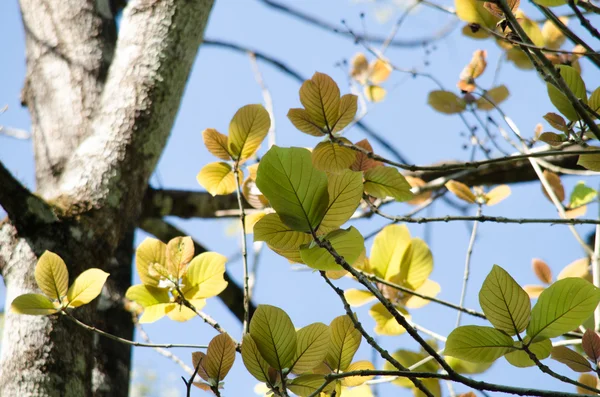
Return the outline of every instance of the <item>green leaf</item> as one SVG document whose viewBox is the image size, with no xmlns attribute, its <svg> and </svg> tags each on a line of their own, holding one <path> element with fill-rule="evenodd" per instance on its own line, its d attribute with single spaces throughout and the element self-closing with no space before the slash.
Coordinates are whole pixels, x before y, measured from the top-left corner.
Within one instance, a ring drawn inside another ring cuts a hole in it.
<svg viewBox="0 0 600 397">
<path fill-rule="evenodd" d="M 594 200 L 597 196 L 597 191 L 590 187 L 586 186 L 584 181 L 579 181 L 573 190 L 570 196 L 569 205 L 570 209 L 571 208 L 579 207 L 588 204 Z"/>
<path fill-rule="evenodd" d="M 528 295 L 504 269 L 495 264 L 486 278 L 479 293 L 479 302 L 487 318 L 492 324 L 496 328 L 505 332 L 510 335 L 515 335 L 522 332 L 527 326 L 529 322 L 531 311 L 531 303 Z"/>
<path fill-rule="evenodd" d="M 300 89 L 300 100 L 312 122 L 327 131 L 333 131 L 334 126 L 338 119 L 340 106 L 340 92 L 338 86 L 332 78 L 325 74 L 317 72 L 313 75 L 311 79 L 304 82 Z"/>
<path fill-rule="evenodd" d="M 229 152 L 234 159 L 244 160 L 255 154 L 255 153 L 266 136 L 271 125 L 270 117 L 266 109 L 261 104 L 253 104 L 244 106 L 237 111 L 230 122 L 229 129 L 229 140 L 228 144 Z"/>
<path fill-rule="evenodd" d="M 322 323 L 314 323 L 300 329 L 297 333 L 297 345 L 292 372 L 299 374 L 313 370 L 323 362 L 327 354 L 330 342 L 331 335 L 329 327 Z"/>
<path fill-rule="evenodd" d="M 108 278 L 109 274 L 99 269 L 93 268 L 85 271 L 78 276 L 68 290 L 67 297 L 69 303 L 68 307 L 77 307 L 88 303 L 97 297 L 101 292 L 107 278 Z"/>
<path fill-rule="evenodd" d="M 250 334 L 255 342 L 263 358 L 274 368 L 280 371 L 285 368 L 289 368 L 293 361 L 294 356 L 296 352 L 296 332 L 293 324 L 290 318 L 282 309 L 268 305 L 259 305 L 254 314 L 250 323 Z"/>
<path fill-rule="evenodd" d="M 235 175 L 232 167 L 230 164 L 223 162 L 214 162 L 205 165 L 197 175 L 197 182 L 207 190 L 212 196 L 221 195 L 225 195 L 233 193 L 236 189 Z"/>
<path fill-rule="evenodd" d="M 270 384 L 269 375 L 269 365 L 259 352 L 257 345 L 250 334 L 245 334 L 243 338 L 241 353 L 243 362 L 247 370 L 258 380 Z"/>
<path fill-rule="evenodd" d="M 556 282 L 542 292 L 531 314 L 531 320 L 527 328 L 527 334 L 534 341 L 547 338 L 557 337 L 576 328 L 592 315 L 594 310 L 600 301 L 600 290 L 584 279 L 576 278 L 566 278 Z"/>
<path fill-rule="evenodd" d="M 67 294 L 68 286 L 68 271 L 65 263 L 59 255 L 49 251 L 45 251 L 39 259 L 35 269 L 35 279 L 37 284 L 44 294 L 52 299 L 59 300 Z"/>
<path fill-rule="evenodd" d="M 51 300 L 47 296 L 33 293 L 27 293 L 19 296 L 12 301 L 10 309 L 12 313 L 32 315 L 48 315 L 56 313 L 58 311 Z"/>
<path fill-rule="evenodd" d="M 392 354 L 392 357 L 405 367 L 409 367 L 424 359 L 427 355 L 419 352 L 415 352 L 403 349 L 399 349 Z M 415 368 L 414 371 L 419 372 L 432 372 L 434 373 L 438 371 L 439 367 L 435 360 L 430 360 Z M 395 384 L 402 387 L 414 387 L 413 383 L 407 378 L 399 377 L 392 382 Z M 386 361 L 384 365 L 384 370 L 398 370 L 392 364 Z M 450 356 L 446 359 L 452 359 Z"/>
<path fill-rule="evenodd" d="M 218 382 L 224 379 L 235 361 L 236 347 L 235 343 L 228 334 L 224 333 L 214 337 L 209 344 L 206 355 L 202 361 L 202 366 L 205 370 L 208 376 Z"/>
<path fill-rule="evenodd" d="M 342 256 L 349 265 L 352 265 L 360 256 L 364 250 L 364 239 L 358 230 L 353 227 L 346 229 L 341 229 L 335 230 L 325 235 L 323 239 L 329 241 L 338 255 Z M 342 270 L 341 266 L 336 263 L 336 259 L 324 248 L 319 247 L 316 243 L 311 243 L 300 247 L 300 254 L 303 262 L 310 267 L 317 270 L 327 271 L 332 270 Z"/>
<path fill-rule="evenodd" d="M 327 365 L 333 370 L 339 370 L 343 371 L 347 369 L 360 345 L 361 341 L 361 333 L 355 328 L 351 319 L 346 314 L 335 318 L 330 324 L 331 336 L 331 341 L 326 358 Z"/>
<path fill-rule="evenodd" d="M 593 154 L 586 154 L 580 155 L 578 159 L 577 164 L 589 170 L 594 171 L 600 171 L 600 153 L 595 153 Z M 600 147 L 590 146 L 587 150 L 596 150 L 600 149 Z"/>
<path fill-rule="evenodd" d="M 589 98 L 588 106 L 597 113 L 600 113 L 600 87 L 597 87 L 592 93 Z"/>
<path fill-rule="evenodd" d="M 470 326 L 462 326 L 453 330 L 448 337 L 445 348 L 446 355 L 472 362 L 492 362 L 514 349 L 512 338 L 505 333 L 492 327 L 476 326 L 472 325 Z"/>
<path fill-rule="evenodd" d="M 570 66 L 560 65 L 557 68 L 566 84 L 576 97 L 582 100 L 587 104 L 587 94 L 585 84 L 578 71 Z M 549 97 L 553 105 L 567 118 L 572 121 L 576 121 L 580 118 L 577 112 L 567 97 L 557 88 L 548 82 L 547 87 Z"/>
<path fill-rule="evenodd" d="M 470 362 L 453 357 L 445 357 L 447 363 L 457 372 L 463 374 L 479 374 L 484 372 L 492 366 L 493 362 L 483 363 L 476 363 Z"/>
<path fill-rule="evenodd" d="M 507 361 L 514 366 L 521 368 L 530 367 L 536 365 L 535 363 L 524 350 L 516 350 L 508 353 L 504 356 Z M 552 348 L 552 344 L 549 339 L 545 339 L 538 342 L 534 343 L 529 346 L 530 351 L 540 360 L 546 359 L 550 355 Z M 527 342 L 527 339 L 524 341 Z"/>
<path fill-rule="evenodd" d="M 374 375 L 365 376 L 358 375 L 356 376 L 352 376 L 346 377 L 341 379 L 342 386 L 347 387 L 354 387 L 359 386 L 370 380 L 374 378 Z M 349 372 L 371 370 L 375 370 L 374 365 L 369 361 L 365 360 L 361 360 L 353 363 L 347 368 L 345 372 Z"/>
<path fill-rule="evenodd" d="M 287 117 L 293 124 L 300 131 L 310 135 L 319 137 L 326 135 L 323 131 L 320 126 L 313 121 L 308 113 L 305 109 L 297 108 L 293 108 L 288 111 Z"/>
<path fill-rule="evenodd" d="M 336 133 L 342 130 L 346 127 L 353 121 L 358 109 L 357 100 L 358 102 L 358 96 L 351 94 L 345 94 L 340 99 L 340 105 L 338 115 L 338 119 L 332 132 Z"/>
<path fill-rule="evenodd" d="M 534 2 L 542 6 L 549 7 L 553 7 L 562 5 L 567 4 L 567 0 L 535 0 Z"/>
<path fill-rule="evenodd" d="M 379 335 L 397 336 L 403 334 L 406 330 L 385 307 L 382 303 L 379 302 L 373 305 L 369 311 L 370 316 L 375 320 L 376 325 L 374 331 Z M 407 311 L 401 308 L 396 309 L 406 318 L 410 318 Z"/>
<path fill-rule="evenodd" d="M 302 375 L 287 382 L 288 389 L 298 396 L 303 397 L 307 397 L 314 393 L 318 389 L 322 386 L 325 381 L 324 375 L 318 374 L 305 374 L 307 375 Z M 336 383 L 331 381 L 323 391 L 323 392 L 328 393 L 332 392 L 334 390 Z"/>
<path fill-rule="evenodd" d="M 322 171 L 337 173 L 349 169 L 352 164 L 353 164 L 356 157 L 356 152 L 352 149 L 338 144 L 331 141 L 324 141 L 317 145 L 312 152 L 312 161 L 315 168 Z"/>
<path fill-rule="evenodd" d="M 281 221 L 278 215 L 272 213 L 266 215 L 255 224 L 254 229 L 254 241 L 263 241 L 267 243 L 270 248 L 280 250 L 295 250 L 299 251 L 301 245 L 310 243 L 312 239 L 311 235 L 303 232 L 299 232 L 292 229 Z"/>
<path fill-rule="evenodd" d="M 428 104 L 435 110 L 441 113 L 448 114 L 454 114 L 463 112 L 466 108 L 466 103 L 463 99 L 458 97 L 455 93 L 448 91 L 436 90 L 429 93 L 428 100 Z"/>
<path fill-rule="evenodd" d="M 195 290 L 185 294 L 188 299 L 199 299 L 211 297 L 218 295 L 227 287 L 228 283 L 224 280 L 225 266 L 227 259 L 225 256 L 214 252 L 204 252 L 193 259 L 188 266 L 187 271 L 183 279 L 183 286 L 197 287 Z"/>
<path fill-rule="evenodd" d="M 579 353 L 564 346 L 556 346 L 552 347 L 551 354 L 551 358 L 568 366 L 572 370 L 576 372 L 588 372 L 593 370 L 588 360 Z"/>
<path fill-rule="evenodd" d="M 262 159 L 259 166 L 256 182 L 258 188 L 269 200 L 271 205 L 285 224 L 296 231 L 309 232 L 317 228 L 324 216 L 328 206 L 329 200 L 327 189 L 327 177 L 325 173 L 313 168 L 310 151 L 300 148 L 281 148 L 277 146 L 273 146 Z"/>
<path fill-rule="evenodd" d="M 136 268 L 141 280 L 143 284 L 157 287 L 161 278 L 159 274 L 153 270 L 153 265 L 158 264 L 164 267 L 166 264 L 166 244 L 154 238 L 146 238 L 138 247 L 136 250 Z"/>
<path fill-rule="evenodd" d="M 396 168 L 380 166 L 365 171 L 364 176 L 365 180 L 364 185 L 364 190 L 370 195 L 379 198 L 393 197 L 397 201 L 407 201 L 413 198 L 410 185 L 405 178 Z"/>
<path fill-rule="evenodd" d="M 481 97 L 476 100 L 476 104 L 478 109 L 487 111 L 492 110 L 498 105 L 508 98 L 509 92 L 505 85 L 501 85 L 488 90 L 485 93 L 485 98 Z"/>
<path fill-rule="evenodd" d="M 411 242 L 411 235 L 406 225 L 390 225 L 385 227 L 376 235 L 371 252 L 370 265 L 376 275 L 387 280 L 400 273 L 400 266 L 403 258 Z"/>
<path fill-rule="evenodd" d="M 552 146 L 560 146 L 560 145 L 568 140 L 564 134 L 558 134 L 551 132 L 544 132 L 539 136 L 538 140 L 548 144 Z"/>
<path fill-rule="evenodd" d="M 362 173 L 346 170 L 337 174 L 327 174 L 328 185 L 329 204 L 324 217 L 319 227 L 322 232 L 325 229 L 327 231 L 335 229 L 343 225 L 353 215 L 361 201 L 363 189 Z"/>
</svg>

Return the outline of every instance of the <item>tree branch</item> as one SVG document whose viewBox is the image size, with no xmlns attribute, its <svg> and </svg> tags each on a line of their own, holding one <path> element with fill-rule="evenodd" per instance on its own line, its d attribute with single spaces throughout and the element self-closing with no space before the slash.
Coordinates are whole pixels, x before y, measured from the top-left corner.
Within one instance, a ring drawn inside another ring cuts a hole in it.
<svg viewBox="0 0 600 397">
<path fill-rule="evenodd" d="M 244 319 L 244 310 L 243 303 L 244 295 L 242 289 L 225 271 L 224 278 L 228 283 L 227 287 L 218 296 L 221 300 L 238 319 L 242 322 Z M 186 233 L 173 225 L 159 218 L 146 218 L 141 220 L 139 226 L 145 231 L 153 235 L 163 241 L 168 241 L 175 237 L 187 235 Z M 198 254 L 208 251 L 207 249 L 194 240 L 195 253 Z M 252 302 L 249 303 L 250 317 L 256 309 Z"/>
</svg>

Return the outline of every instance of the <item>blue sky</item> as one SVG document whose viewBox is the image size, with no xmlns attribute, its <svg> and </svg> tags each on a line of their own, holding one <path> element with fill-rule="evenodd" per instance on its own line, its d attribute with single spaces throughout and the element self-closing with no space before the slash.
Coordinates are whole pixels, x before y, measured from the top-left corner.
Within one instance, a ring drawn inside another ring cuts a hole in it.
<svg viewBox="0 0 600 397">
<path fill-rule="evenodd" d="M 238 108 L 249 103 L 261 103 L 263 99 L 246 55 L 212 47 L 200 48 L 170 139 L 151 183 L 156 187 L 201 190 L 194 178 L 202 166 L 214 160 L 202 145 L 201 130 L 214 127 L 225 134 L 230 119 Z M 349 92 L 346 72 L 335 65 L 363 49 L 348 39 L 306 24 L 266 7 L 260 1 L 222 0 L 215 5 L 206 34 L 207 38 L 227 40 L 256 49 L 284 61 L 307 77 L 318 71 L 331 75 L 338 83 L 343 94 Z M 413 162 L 422 165 L 443 160 L 468 159 L 470 152 L 462 149 L 465 129 L 459 118 L 438 114 L 426 105 L 428 92 L 437 88 L 428 80 L 394 73 L 385 85 L 389 92 L 386 101 L 370 107 L 365 121 L 389 140 Z M 566 227 L 541 225 L 499 225 L 481 224 L 474 252 L 466 306 L 479 309 L 477 294 L 483 280 L 494 264 L 505 267 L 520 284 L 536 283 L 530 264 L 534 257 L 544 258 L 556 274 L 568 263 L 583 256 L 581 249 Z M 265 250 L 260 260 L 255 302 L 275 305 L 287 310 L 297 328 L 317 321 L 327 323 L 344 312 L 340 301 L 317 274 L 294 270 L 285 259 Z M 475 41 L 463 37 L 457 27 L 451 35 L 424 49 L 389 48 L 387 54 L 394 64 L 407 68 L 428 66 L 423 70 L 434 75 L 449 89 L 454 89 L 459 74 L 476 49 L 488 49 L 488 70 L 478 83 L 489 88 L 501 53 L 493 41 Z M 30 130 L 28 112 L 18 104 L 25 70 L 23 33 L 16 0 L 0 1 L 0 32 L 3 60 L 0 64 L 0 107 L 8 104 L 8 110 L 0 116 L 0 125 Z M 434 257 L 434 271 L 431 278 L 442 285 L 441 299 L 457 302 L 460 294 L 465 256 L 470 233 L 470 224 L 454 223 L 430 225 L 427 235 Z M 503 63 L 496 81 L 508 85 L 511 95 L 502 108 L 517 124 L 525 136 L 530 137 L 545 113 L 554 110 L 545 93 L 545 84 L 531 71 L 516 70 L 511 64 Z M 295 130 L 285 116 L 289 108 L 299 106 L 297 82 L 269 65 L 261 63 L 260 70 L 274 100 L 277 144 L 281 146 L 315 146 L 318 140 Z M 386 36 L 400 12 L 395 11 L 388 22 L 377 21 L 375 3 L 340 0 L 312 1 L 288 2 L 333 24 L 343 20 L 358 31 L 362 31 L 361 12 L 366 12 L 364 23 L 368 33 Z M 503 203 L 484 210 L 484 214 L 517 217 L 556 217 L 555 208 L 542 196 L 539 182 L 513 187 L 513 194 Z M 233 221 L 187 220 L 169 219 L 210 249 L 231 257 L 239 251 L 239 236 L 226 233 Z M 165 389 L 185 395 L 179 367 L 150 349 L 138 348 L 134 352 L 134 371 L 141 373 L 150 370 L 156 374 L 154 395 L 165 395 Z M 207 343 L 216 332 L 197 319 L 182 324 L 165 319 L 144 327 L 155 343 Z M 0 136 L 0 160 L 24 183 L 34 190 L 34 168 L 31 142 Z M 481 379 L 514 385 L 574 390 L 542 374 L 536 369 L 516 369 L 501 359 Z M 402 26 L 398 38 L 425 37 L 453 20 L 451 16 L 420 7 Z M 454 326 L 456 315 L 454 311 L 431 304 L 412 313 L 414 322 L 446 336 Z M 246 372 L 239 357 L 225 384 L 224 396 L 252 396 L 252 388 L 257 382 Z M 237 338 L 240 334 L 240 324 L 217 299 L 211 299 L 204 309 Z M 380 344 L 392 351 L 399 348 L 417 349 L 416 343 L 404 335 L 397 337 L 379 337 Z M 353 223 L 364 235 L 386 223 L 374 218 Z M 588 63 L 583 63 L 584 77 L 592 90 L 599 77 Z M 389 385 L 380 386 L 380 395 L 410 395 L 409 391 Z M 440 202 L 427 215 L 455 214 L 455 210 Z M 374 328 L 366 306 L 356 310 L 368 330 Z M 386 208 L 387 213 L 403 214 L 412 208 L 405 204 L 394 204 Z M 241 279 L 241 262 L 228 262 L 228 272 Z M 424 225 L 408 225 L 412 235 L 423 237 L 426 229 Z M 345 133 L 350 140 L 357 141 L 364 137 L 359 129 L 353 128 Z M 364 340 L 356 359 L 369 359 L 371 354 Z M 577 376 L 564 365 L 549 363 L 552 367 L 569 376 Z M 190 364 L 190 351 L 180 349 L 173 351 Z M 580 178 L 572 177 L 563 180 L 568 192 Z M 534 18 L 540 17 L 527 3 L 524 10 Z M 464 315 L 462 324 L 477 324 L 473 318 Z M 351 280 L 338 282 L 345 287 L 358 287 Z M 584 236 L 591 232 L 591 227 L 577 227 Z M 589 186 L 598 186 L 598 178 L 587 178 Z M 598 211 L 594 204 L 587 212 L 590 218 Z M 374 145 L 376 151 L 388 155 L 381 147 Z M 146 236 L 138 232 L 137 243 Z M 456 391 L 467 391 L 463 386 L 457 385 Z"/>
</svg>

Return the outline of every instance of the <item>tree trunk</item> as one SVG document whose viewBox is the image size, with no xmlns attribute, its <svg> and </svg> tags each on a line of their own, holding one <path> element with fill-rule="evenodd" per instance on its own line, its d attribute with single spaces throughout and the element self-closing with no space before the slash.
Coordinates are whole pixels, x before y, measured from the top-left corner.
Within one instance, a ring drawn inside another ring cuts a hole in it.
<svg viewBox="0 0 600 397">
<path fill-rule="evenodd" d="M 38 257 L 47 249 L 57 253 L 67 262 L 71 281 L 86 268 L 98 267 L 112 273 L 102 296 L 96 303 L 75 310 L 73 315 L 85 322 L 130 339 L 132 335 L 131 316 L 122 309 L 121 300 L 131 280 L 132 233 L 137 222 L 148 180 L 164 147 L 175 117 L 190 69 L 201 41 L 213 0 L 131 0 L 125 8 L 117 38 L 114 21 L 105 2 L 92 0 L 37 1 L 20 0 L 26 34 L 27 73 L 22 100 L 31 112 L 38 194 L 45 202 L 32 195 L 14 201 L 16 208 L 2 202 L 11 220 L 0 224 L 0 266 L 7 290 L 6 309 L 19 294 L 38 291 L 33 274 Z M 30 316 L 7 313 L 0 357 L 0 396 L 126 396 L 128 390 L 130 353 L 128 348 L 105 340 L 79 327 L 63 316 Z"/>
</svg>

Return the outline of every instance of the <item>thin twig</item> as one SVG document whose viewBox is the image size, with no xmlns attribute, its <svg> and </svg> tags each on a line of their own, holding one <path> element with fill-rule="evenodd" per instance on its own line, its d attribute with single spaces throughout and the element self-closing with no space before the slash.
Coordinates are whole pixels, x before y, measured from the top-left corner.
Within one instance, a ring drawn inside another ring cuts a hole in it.
<svg viewBox="0 0 600 397">
<path fill-rule="evenodd" d="M 271 121 L 270 127 L 268 133 L 268 148 L 272 147 L 276 142 L 274 108 L 271 94 L 265 82 L 257 62 L 256 55 L 250 51 L 249 55 L 250 61 L 254 75 L 255 79 L 261 90 L 262 95 L 265 106 L 265 108 L 269 114 Z"/>
<path fill-rule="evenodd" d="M 579 9 L 576 4 L 573 0 L 569 0 L 569 7 L 572 9 L 579 20 L 582 26 L 586 29 L 587 29 L 590 34 L 597 39 L 600 39 L 600 33 L 590 22 L 583 14 Z"/>
<path fill-rule="evenodd" d="M 468 246 L 466 256 L 461 293 L 459 303 L 459 307 L 463 307 L 466 296 L 467 285 L 469 279 L 471 259 L 475 241 L 476 239 L 478 226 L 479 222 L 475 221 L 473 224 L 471 235 Z M 457 313 L 456 328 L 460 326 L 462 311 L 459 310 Z M 480 217 L 482 212 L 482 205 L 479 203 L 476 217 Z"/>
<path fill-rule="evenodd" d="M 592 267 L 593 285 L 600 288 L 600 225 L 597 225 L 595 229 L 594 250 L 591 263 Z M 598 305 L 594 312 L 594 317 L 595 329 L 597 333 L 600 329 L 600 305 Z"/>
<path fill-rule="evenodd" d="M 250 303 L 249 282 L 248 264 L 247 253 L 246 228 L 246 219 L 245 210 L 242 201 L 242 192 L 239 175 L 239 162 L 236 162 L 234 169 L 234 175 L 236 183 L 236 189 L 240 213 L 239 217 L 241 226 L 242 244 L 242 254 L 244 294 L 243 307 L 244 305 L 243 335 L 245 335 L 248 331 L 248 327 L 250 318 L 249 301 Z"/>
</svg>

